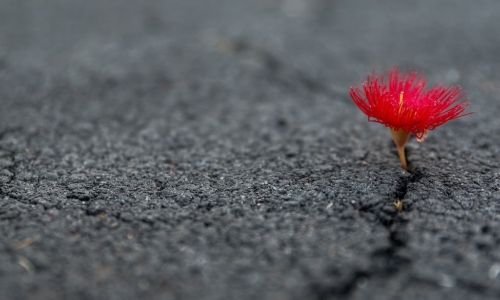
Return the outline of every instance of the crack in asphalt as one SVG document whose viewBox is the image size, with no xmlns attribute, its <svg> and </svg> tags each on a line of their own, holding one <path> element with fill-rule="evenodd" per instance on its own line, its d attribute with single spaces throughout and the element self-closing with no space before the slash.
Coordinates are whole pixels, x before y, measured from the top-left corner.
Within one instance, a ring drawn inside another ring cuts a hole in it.
<svg viewBox="0 0 500 300">
<path fill-rule="evenodd" d="M 388 246 L 374 250 L 370 255 L 372 263 L 368 269 L 354 270 L 348 280 L 341 285 L 323 286 L 312 285 L 312 288 L 320 299 L 329 299 L 333 296 L 348 296 L 354 292 L 359 285 L 359 281 L 371 278 L 386 278 L 395 276 L 405 268 L 412 264 L 412 259 L 400 253 L 407 246 L 410 236 L 406 231 L 407 219 L 395 209 L 389 210 L 385 201 L 379 201 L 363 205 L 359 208 L 360 214 L 367 221 L 372 222 L 365 214 L 375 214 L 377 221 L 388 231 Z M 389 197 L 392 204 L 395 199 L 403 201 L 407 193 L 409 183 L 417 182 L 425 176 L 420 170 L 413 170 L 410 176 L 401 177 L 397 182 L 394 194 Z"/>
<path fill-rule="evenodd" d="M 421 170 L 416 169 L 418 170 L 410 171 L 411 175 L 409 176 L 401 177 L 396 185 L 396 189 L 395 194 L 396 199 L 402 201 L 405 197 L 407 193 L 409 183 L 412 183 L 420 181 L 424 176 Z"/>
</svg>

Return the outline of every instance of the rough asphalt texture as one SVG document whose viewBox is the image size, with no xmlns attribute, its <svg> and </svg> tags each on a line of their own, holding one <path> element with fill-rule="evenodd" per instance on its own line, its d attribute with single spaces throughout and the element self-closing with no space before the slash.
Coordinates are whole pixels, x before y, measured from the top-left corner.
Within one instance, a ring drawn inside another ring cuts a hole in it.
<svg viewBox="0 0 500 300">
<path fill-rule="evenodd" d="M 475 299 L 500 299 L 500 39 L 499 0 L 339 1 L 313 0 L 125 1 L 2 0 L 0 10 L 0 299 Z M 375 67 L 379 71 L 398 64 L 424 71 L 430 82 L 440 81 L 465 87 L 476 114 L 448 123 L 432 132 L 424 144 L 411 140 L 406 150 L 412 172 L 403 172 L 388 130 L 379 124 L 369 123 L 348 96 L 347 89 Z M 403 212 L 397 213 L 393 202 L 403 200 Z"/>
</svg>

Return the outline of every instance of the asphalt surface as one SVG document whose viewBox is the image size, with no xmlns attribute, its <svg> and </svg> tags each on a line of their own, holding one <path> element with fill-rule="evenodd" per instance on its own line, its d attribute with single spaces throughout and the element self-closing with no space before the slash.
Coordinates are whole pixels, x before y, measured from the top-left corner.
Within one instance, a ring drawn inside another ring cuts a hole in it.
<svg viewBox="0 0 500 300">
<path fill-rule="evenodd" d="M 2 0 L 0 10 L 0 299 L 477 299 L 500 299 L 500 62 L 500 2 L 495 0 L 343 1 L 309 0 L 117 1 Z M 402 171 L 388 128 L 368 122 L 349 97 L 348 88 L 375 68 L 380 71 L 395 65 L 424 71 L 431 83 L 437 81 L 464 86 L 476 114 L 442 125 L 421 144 L 412 139 L 406 149 L 411 172 Z M 398 213 L 393 203 L 402 199 L 403 209 Z"/>
</svg>

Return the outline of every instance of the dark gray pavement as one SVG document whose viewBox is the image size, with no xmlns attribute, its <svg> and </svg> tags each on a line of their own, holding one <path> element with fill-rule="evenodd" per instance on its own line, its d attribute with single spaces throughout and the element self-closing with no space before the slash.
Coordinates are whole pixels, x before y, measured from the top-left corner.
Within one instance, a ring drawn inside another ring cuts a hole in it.
<svg viewBox="0 0 500 300">
<path fill-rule="evenodd" d="M 302 0 L 137 1 L 1 0 L 0 5 L 0 299 L 500 299 L 500 2 L 496 0 L 465 1 L 437 0 L 402 1 Z M 403 172 L 388 130 L 381 125 L 368 122 L 349 97 L 347 90 L 375 67 L 380 71 L 397 64 L 424 71 L 430 82 L 441 81 L 467 89 L 474 115 L 448 123 L 434 131 L 422 145 L 411 139 L 406 151 L 412 172 Z M 403 212 L 397 213 L 393 202 L 403 200 Z"/>
</svg>

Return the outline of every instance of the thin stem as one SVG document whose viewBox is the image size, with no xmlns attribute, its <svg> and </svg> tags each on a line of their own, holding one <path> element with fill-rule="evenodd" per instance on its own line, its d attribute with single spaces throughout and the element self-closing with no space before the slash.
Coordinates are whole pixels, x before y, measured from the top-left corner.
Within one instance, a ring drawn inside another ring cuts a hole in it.
<svg viewBox="0 0 500 300">
<path fill-rule="evenodd" d="M 408 168 L 405 155 L 405 150 L 404 146 L 402 147 L 397 147 L 398 149 L 398 153 L 402 166 L 404 170 L 408 171 Z"/>
<path fill-rule="evenodd" d="M 405 148 L 404 148 L 410 137 L 410 133 L 407 133 L 402 130 L 398 130 L 398 131 L 391 129 L 391 134 L 396 145 L 398 149 L 398 153 L 402 166 L 404 170 L 408 171 L 408 168 L 405 155 Z"/>
</svg>

